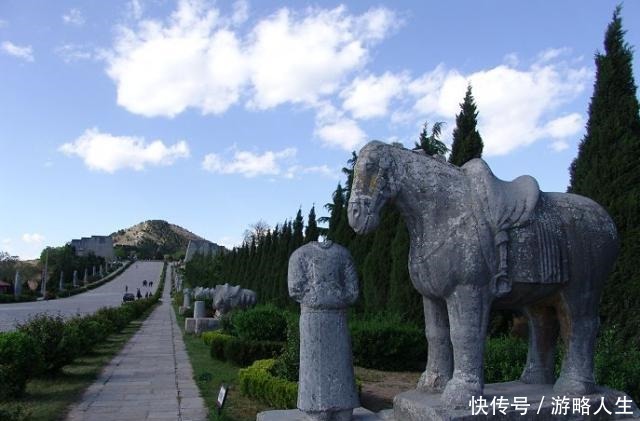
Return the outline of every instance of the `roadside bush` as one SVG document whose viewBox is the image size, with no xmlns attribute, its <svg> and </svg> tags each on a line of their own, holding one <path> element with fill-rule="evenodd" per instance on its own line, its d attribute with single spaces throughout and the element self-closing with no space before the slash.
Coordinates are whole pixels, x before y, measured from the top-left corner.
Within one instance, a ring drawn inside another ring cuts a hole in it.
<svg viewBox="0 0 640 421">
<path fill-rule="evenodd" d="M 214 332 L 207 332 L 210 343 L 210 354 L 212 358 L 217 359 L 222 361 L 226 361 L 225 353 L 224 351 L 226 344 L 234 337 L 222 333 Z"/>
<path fill-rule="evenodd" d="M 519 338 L 510 336 L 503 336 L 501 337 L 491 338 L 485 343 L 484 366 L 485 383 L 491 383 L 512 381 L 519 378 L 526 362 L 527 352 L 527 342 Z"/>
<path fill-rule="evenodd" d="M 221 333 L 213 331 L 209 331 L 201 334 L 201 338 L 206 346 L 211 346 L 211 342 L 213 338 L 215 335 L 219 335 Z"/>
<path fill-rule="evenodd" d="M 241 393 L 245 395 L 256 399 L 274 408 L 283 409 L 295 408 L 297 403 L 298 385 L 297 383 L 278 378 L 270 374 L 275 361 L 271 359 L 255 361 L 250 367 L 239 370 L 239 382 Z"/>
<path fill-rule="evenodd" d="M 613 327 L 603 330 L 597 343 L 594 361 L 595 365 L 595 377 L 597 383 L 628 393 L 635 402 L 640 401 L 640 349 L 625 345 L 619 334 L 617 334 L 615 325 Z"/>
<path fill-rule="evenodd" d="M 257 360 L 276 357 L 282 353 L 284 346 L 284 342 L 266 341 L 252 341 L 239 338 L 233 338 L 224 345 L 224 354 L 226 359 L 241 367 L 248 366 Z"/>
<path fill-rule="evenodd" d="M 283 352 L 284 342 L 266 341 L 251 341 L 216 332 L 207 332 L 203 339 L 210 344 L 210 354 L 212 358 L 224 361 L 229 361 L 239 366 L 246 366 L 259 359 L 272 358 L 277 356 Z"/>
<path fill-rule="evenodd" d="M 123 306 L 118 308 L 101 308 L 95 313 L 97 317 L 105 318 L 111 322 L 116 333 L 123 330 L 127 325 L 134 317 L 131 307 Z"/>
<path fill-rule="evenodd" d="M 271 370 L 271 372 L 274 376 L 291 381 L 297 382 L 299 377 L 299 360 L 300 356 L 299 352 L 300 348 L 299 321 L 299 315 L 293 314 L 287 318 L 287 341 L 283 353 L 276 360 Z"/>
<path fill-rule="evenodd" d="M 0 333 L 0 386 L 0 400 L 4 400 L 14 398 L 21 396 L 24 392 L 27 380 L 37 371 L 37 364 L 40 359 L 39 350 L 34 340 L 26 334 L 22 332 L 10 332 L 6 333 Z M 0 417 L 4 421 L 6 417 Z"/>
<path fill-rule="evenodd" d="M 65 323 L 61 315 L 38 314 L 23 324 L 18 325 L 18 330 L 30 336 L 36 343 L 41 355 L 43 363 L 42 369 L 46 373 L 53 373 L 72 360 L 77 350 L 68 347 L 73 345 L 73 341 L 71 337 L 65 335 Z"/>
<path fill-rule="evenodd" d="M 427 358 L 427 345 L 424 333 L 421 329 L 391 319 L 381 320 L 357 320 L 350 323 L 350 328 L 352 337 L 354 360 L 354 364 L 361 367 L 393 371 L 401 371 L 423 369 Z"/>
<path fill-rule="evenodd" d="M 17 404 L 13 404 L 11 405 L 3 405 L 0 409 L 0 420 L 5 421 L 29 421 L 31 418 L 31 411 L 27 410 L 23 405 Z"/>
<path fill-rule="evenodd" d="M 287 328 L 286 313 L 272 305 L 265 305 L 242 311 L 238 311 L 233 314 L 231 321 L 235 329 L 237 336 L 244 339 L 254 341 L 285 341 Z"/>
</svg>

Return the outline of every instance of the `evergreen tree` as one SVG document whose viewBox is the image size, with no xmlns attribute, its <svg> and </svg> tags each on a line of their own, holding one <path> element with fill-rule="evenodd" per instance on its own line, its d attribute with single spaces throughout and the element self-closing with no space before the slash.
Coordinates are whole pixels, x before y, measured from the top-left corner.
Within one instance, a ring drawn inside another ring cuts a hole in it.
<svg viewBox="0 0 640 421">
<path fill-rule="evenodd" d="M 607 323 L 619 325 L 626 340 L 634 337 L 640 342 L 638 307 L 640 309 L 640 266 L 636 264 L 640 252 L 640 154 L 640 123 L 639 108 L 632 68 L 632 49 L 624 40 L 625 32 L 622 28 L 621 9 L 618 5 L 606 31 L 604 43 L 604 53 L 597 53 L 595 57 L 596 75 L 590 106 L 586 133 L 579 146 L 578 155 L 570 167 L 570 184 L 568 191 L 590 197 L 605 207 L 616 223 L 621 242 L 621 250 L 613 273 L 605 289 L 601 307 L 601 311 Z"/>
<path fill-rule="evenodd" d="M 460 166 L 472 159 L 481 157 L 483 148 L 483 141 L 477 129 L 477 117 L 478 113 L 472 92 L 471 85 L 468 85 L 465 97 L 463 101 L 460 105 L 461 109 L 460 113 L 456 116 L 456 126 L 453 131 L 453 140 L 449 162 L 455 165 Z"/>
<path fill-rule="evenodd" d="M 299 209 L 293 222 L 293 234 L 292 243 L 293 251 L 299 247 L 303 244 L 304 240 L 303 231 L 304 233 L 304 221 L 302 215 L 301 209 Z"/>
<path fill-rule="evenodd" d="M 319 230 L 317 224 L 315 210 L 315 206 L 312 206 L 308 216 L 308 222 L 305 231 L 305 243 L 312 241 L 317 241 L 319 236 Z"/>
<path fill-rule="evenodd" d="M 421 149 L 429 155 L 443 155 L 449 150 L 446 146 L 439 138 L 441 134 L 442 128 L 444 126 L 444 122 L 435 122 L 431 130 L 431 134 L 428 136 L 428 122 L 425 122 L 419 136 L 419 141 L 415 145 L 415 149 Z"/>
</svg>

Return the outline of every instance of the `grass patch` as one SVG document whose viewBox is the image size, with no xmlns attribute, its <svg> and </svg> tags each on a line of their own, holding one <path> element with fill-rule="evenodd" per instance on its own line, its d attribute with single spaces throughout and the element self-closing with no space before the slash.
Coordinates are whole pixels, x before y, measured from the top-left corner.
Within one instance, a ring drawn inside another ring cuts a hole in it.
<svg viewBox="0 0 640 421">
<path fill-rule="evenodd" d="M 110 335 L 106 341 L 97 345 L 94 350 L 84 356 L 76 358 L 73 363 L 63 367 L 60 373 L 52 377 L 36 378 L 28 382 L 25 395 L 21 398 L 13 401 L 0 404 L 0 409 L 9 409 L 18 405 L 22 406 L 29 415 L 25 418 L 31 421 L 55 421 L 63 419 L 72 403 L 80 399 L 84 390 L 95 381 L 105 365 L 109 363 L 139 328 L 147 314 L 140 320 L 132 322 L 120 333 Z"/>
<path fill-rule="evenodd" d="M 178 314 L 176 306 L 174 304 L 174 312 L 183 335 L 186 348 L 193 370 L 196 383 L 208 408 L 210 421 L 255 421 L 256 413 L 269 409 L 267 406 L 242 395 L 238 383 L 238 375 L 239 367 L 232 364 L 211 358 L 209 346 L 205 345 L 200 337 L 193 335 L 184 335 L 184 318 Z M 229 386 L 227 397 L 224 408 L 221 414 L 217 414 L 216 401 L 220 387 L 223 383 Z"/>
</svg>

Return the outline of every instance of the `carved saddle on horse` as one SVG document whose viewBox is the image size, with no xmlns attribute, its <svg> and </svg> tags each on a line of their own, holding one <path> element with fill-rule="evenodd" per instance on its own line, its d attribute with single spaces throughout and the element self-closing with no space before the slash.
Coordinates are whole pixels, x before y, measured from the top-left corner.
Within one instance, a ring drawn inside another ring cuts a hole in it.
<svg viewBox="0 0 640 421">
<path fill-rule="evenodd" d="M 471 205 L 480 230 L 479 234 L 482 240 L 492 239 L 487 244 L 493 244 L 493 250 L 483 250 L 485 258 L 494 272 L 493 281 L 496 295 L 500 296 L 510 292 L 512 282 L 549 283 L 560 283 L 565 281 L 561 249 L 558 245 L 560 239 L 549 234 L 555 224 L 540 210 L 543 195 L 536 180 L 527 174 L 509 182 L 498 179 L 483 159 L 472 159 L 460 168 L 466 176 L 471 195 Z M 517 250 L 517 244 L 527 241 L 527 237 L 537 244 L 536 250 L 539 254 L 536 259 L 540 261 L 540 270 L 536 277 L 520 276 L 510 279 L 514 271 L 511 266 L 515 258 L 509 254 Z"/>
</svg>

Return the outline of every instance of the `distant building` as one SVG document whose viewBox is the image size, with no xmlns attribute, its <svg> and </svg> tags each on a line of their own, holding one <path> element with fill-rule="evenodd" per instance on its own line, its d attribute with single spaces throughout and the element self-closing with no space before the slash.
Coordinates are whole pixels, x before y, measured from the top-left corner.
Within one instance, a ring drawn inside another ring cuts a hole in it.
<svg viewBox="0 0 640 421">
<path fill-rule="evenodd" d="M 206 256 L 210 256 L 218 254 L 223 248 L 223 247 L 209 241 L 205 240 L 190 240 L 187 249 L 185 256 L 185 263 L 191 260 L 195 254 L 202 254 Z"/>
<path fill-rule="evenodd" d="M 75 250 L 76 256 L 85 256 L 91 253 L 104 258 L 108 261 L 111 261 L 115 259 L 113 243 L 111 236 L 93 236 L 91 237 L 84 237 L 80 239 L 75 239 L 71 241 L 71 245 Z"/>
</svg>

